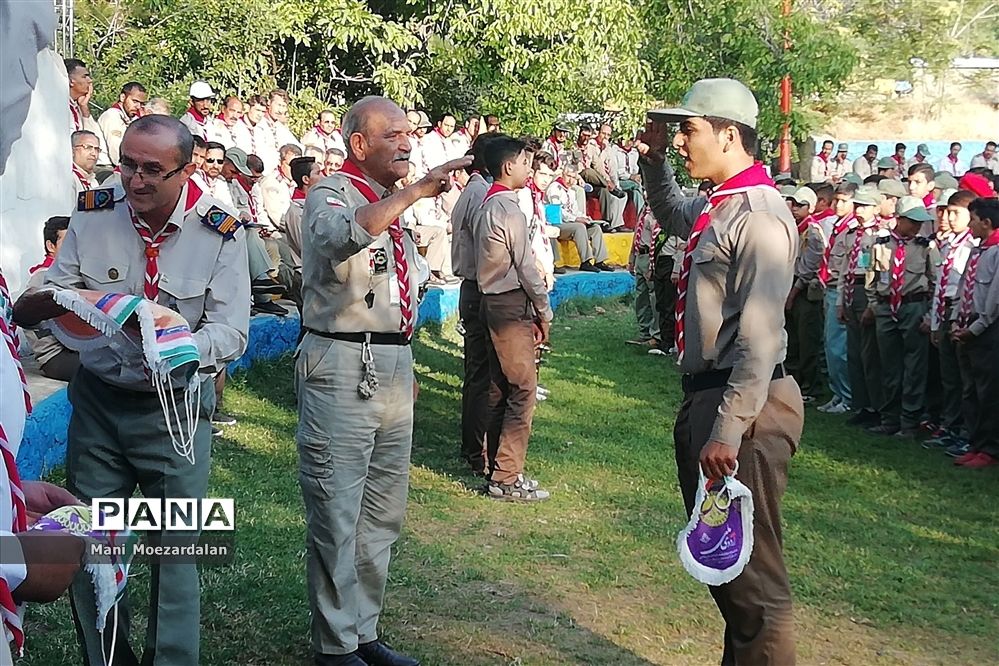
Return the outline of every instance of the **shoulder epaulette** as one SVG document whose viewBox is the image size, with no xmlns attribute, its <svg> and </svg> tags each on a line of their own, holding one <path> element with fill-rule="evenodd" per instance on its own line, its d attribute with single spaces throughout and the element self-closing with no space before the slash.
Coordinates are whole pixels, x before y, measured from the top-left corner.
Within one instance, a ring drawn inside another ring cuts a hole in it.
<svg viewBox="0 0 999 666">
<path fill-rule="evenodd" d="M 201 219 L 202 224 L 219 234 L 226 240 L 231 240 L 241 225 L 240 221 L 232 215 L 221 208 L 213 205 Z"/>
<path fill-rule="evenodd" d="M 77 209 L 80 212 L 88 212 L 98 210 L 113 210 L 115 206 L 114 192 L 114 188 L 101 188 L 83 191 L 78 194 Z"/>
</svg>

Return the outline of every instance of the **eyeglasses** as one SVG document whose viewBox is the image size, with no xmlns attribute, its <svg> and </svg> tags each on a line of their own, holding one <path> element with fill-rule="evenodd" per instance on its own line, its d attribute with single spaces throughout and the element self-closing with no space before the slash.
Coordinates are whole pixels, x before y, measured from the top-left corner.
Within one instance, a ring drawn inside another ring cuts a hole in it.
<svg viewBox="0 0 999 666">
<path fill-rule="evenodd" d="M 172 177 L 184 169 L 186 165 L 182 165 L 164 174 L 162 168 L 153 166 L 150 167 L 140 166 L 129 160 L 123 158 L 119 164 L 119 169 L 123 178 L 131 178 L 138 175 L 145 181 L 155 180 L 164 181 Z"/>
<path fill-rule="evenodd" d="M 224 159 L 207 159 L 207 158 L 203 161 L 207 164 L 222 164 L 224 161 Z"/>
<path fill-rule="evenodd" d="M 100 149 L 99 145 L 78 145 L 73 148 L 83 149 L 89 151 L 98 152 Z"/>
</svg>

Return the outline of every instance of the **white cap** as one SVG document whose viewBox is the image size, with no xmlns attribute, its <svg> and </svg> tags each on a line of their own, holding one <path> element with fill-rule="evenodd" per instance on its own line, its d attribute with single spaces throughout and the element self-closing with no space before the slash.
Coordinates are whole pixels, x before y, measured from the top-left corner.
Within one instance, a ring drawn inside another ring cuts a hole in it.
<svg viewBox="0 0 999 666">
<path fill-rule="evenodd" d="M 191 85 L 189 96 L 193 99 L 205 99 L 214 98 L 216 94 L 208 83 L 203 81 L 196 81 Z"/>
</svg>

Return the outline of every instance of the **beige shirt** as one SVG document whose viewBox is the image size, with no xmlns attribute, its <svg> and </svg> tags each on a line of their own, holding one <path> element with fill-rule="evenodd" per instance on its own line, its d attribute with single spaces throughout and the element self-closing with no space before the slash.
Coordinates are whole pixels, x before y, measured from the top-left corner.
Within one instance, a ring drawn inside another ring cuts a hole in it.
<svg viewBox="0 0 999 666">
<path fill-rule="evenodd" d="M 239 147 L 245 150 L 241 144 L 245 144 L 248 136 L 246 129 L 246 125 L 240 120 L 229 126 L 221 116 L 216 116 L 209 122 L 207 131 L 208 135 L 207 140 L 220 143 L 228 149 L 234 147 Z M 248 154 L 252 154 L 251 150 Z"/>
<path fill-rule="evenodd" d="M 326 151 L 334 148 L 339 149 L 346 157 L 346 150 L 345 143 L 340 130 L 336 129 L 330 134 L 324 134 L 314 127 L 301 137 L 301 143 L 303 147 L 314 146 Z"/>
<path fill-rule="evenodd" d="M 978 315 L 977 319 L 968 326 L 969 331 L 976 336 L 981 335 L 999 319 L 999 246 L 993 246 L 985 249 L 976 248 L 976 252 L 980 253 L 975 275 L 975 286 L 973 294 L 973 305 L 972 312 Z M 955 303 L 955 316 L 959 311 L 960 303 Z M 963 291 L 964 275 L 961 286 Z"/>
<path fill-rule="evenodd" d="M 118 165 L 120 158 L 120 147 L 124 133 L 131 121 L 123 109 L 113 106 L 105 110 L 98 119 L 98 123 L 104 135 L 111 164 Z"/>
<path fill-rule="evenodd" d="M 402 318 L 392 241 L 387 230 L 375 238 L 355 221 L 356 211 L 370 203 L 345 174 L 336 173 L 311 188 L 305 201 L 302 222 L 303 326 L 325 332 L 367 332 L 392 333 L 401 331 Z M 416 309 L 419 286 L 424 274 L 429 277 L 428 269 L 409 233 L 404 233 L 403 238 L 409 271 L 411 302 Z M 385 188 L 369 179 L 369 184 L 377 195 L 384 196 Z M 364 297 L 370 292 L 374 294 L 372 307 L 368 307 Z"/>
<path fill-rule="evenodd" d="M 486 193 L 489 188 L 489 184 L 480 174 L 476 173 L 471 176 L 454 207 L 451 216 L 452 232 L 452 267 L 455 275 L 471 281 L 477 280 L 476 269 L 476 262 L 477 254 L 475 245 L 473 221 L 476 213 L 481 206 Z"/>
<path fill-rule="evenodd" d="M 608 145 L 599 152 L 593 164 L 594 169 L 609 188 L 613 189 L 618 187 L 616 148 L 613 143 L 608 143 Z"/>
<path fill-rule="evenodd" d="M 866 157 L 862 155 L 853 162 L 852 169 L 854 173 L 864 179 L 877 173 L 877 158 L 869 162 Z"/>
<path fill-rule="evenodd" d="M 842 243 L 844 255 L 838 272 L 837 283 L 838 290 L 837 299 L 837 305 L 843 305 L 845 301 L 845 293 L 850 278 L 849 265 L 850 256 L 856 242 L 857 234 L 861 233 L 859 253 L 856 266 L 853 272 L 853 287 L 860 286 L 866 289 L 870 287 L 872 276 L 870 269 L 871 257 L 871 250 L 880 233 L 878 224 L 876 220 L 872 220 L 867 226 L 856 225 L 849 228 L 837 237 L 837 243 Z"/>
<path fill-rule="evenodd" d="M 263 205 L 267 216 L 259 215 L 258 223 L 269 226 L 274 230 L 279 225 L 291 202 L 291 195 L 295 188 L 294 181 L 287 179 L 280 171 L 276 170 L 259 180 L 263 201 Z"/>
<path fill-rule="evenodd" d="M 34 329 L 24 329 L 25 338 L 28 342 L 38 365 L 42 366 L 66 349 L 49 331 L 44 323 Z M 44 284 L 47 268 L 40 268 L 31 274 L 27 284 L 27 288 L 41 288 Z"/>
<path fill-rule="evenodd" d="M 97 163 L 98 166 L 110 165 L 111 163 L 106 139 L 98 120 L 91 115 L 84 116 L 80 106 L 76 101 L 70 100 L 69 104 L 70 108 L 70 132 L 81 130 L 86 130 L 92 132 L 97 136 L 100 146 L 100 151 Z"/>
<path fill-rule="evenodd" d="M 850 243 L 847 243 L 846 238 L 851 230 L 856 228 L 858 221 L 854 218 L 846 229 L 832 237 L 832 248 L 830 252 L 828 267 L 829 279 L 827 283 L 828 288 L 838 288 L 840 273 L 847 268 L 848 254 L 852 241 L 852 234 Z M 832 226 L 833 231 L 839 224 L 839 219 Z"/>
<path fill-rule="evenodd" d="M 720 368 L 733 368 L 710 439 L 739 447 L 746 430 L 757 417 L 766 402 L 774 367 L 785 360 L 787 339 L 784 327 L 784 304 L 791 287 L 798 248 L 798 232 L 789 209 L 778 192 L 756 189 L 728 198 L 711 211 L 711 219 L 693 252 L 685 317 L 685 351 L 680 370 L 686 373 L 697 373 Z"/>
<path fill-rule="evenodd" d="M 820 225 L 816 223 L 809 223 L 804 231 L 799 236 L 800 240 L 798 254 L 795 264 L 794 273 L 795 278 L 794 287 L 803 292 L 808 288 L 811 283 L 816 282 L 825 247 L 825 240 Z"/>
<path fill-rule="evenodd" d="M 937 266 L 939 262 L 937 250 L 930 245 L 928 240 L 918 236 L 906 241 L 906 249 L 902 295 L 906 296 L 914 294 L 931 292 L 936 280 Z M 897 241 L 888 233 L 881 232 L 871 248 L 871 262 L 868 295 L 872 301 L 875 297 L 886 299 L 890 294 L 892 260 L 897 246 Z"/>
<path fill-rule="evenodd" d="M 940 329 L 942 323 L 936 307 L 937 299 L 943 290 L 943 298 L 957 302 L 961 294 L 959 287 L 968 262 L 980 242 L 973 235 L 967 234 L 961 241 L 955 245 L 956 235 L 951 234 L 941 246 L 938 258 L 939 262 L 934 290 L 933 305 L 930 311 L 930 320 L 931 330 L 936 331 Z M 948 256 L 954 260 L 947 278 L 946 286 L 941 284 L 943 276 L 943 268 Z M 945 310 L 944 315 L 948 321 L 952 320 L 951 313 Z"/>
<path fill-rule="evenodd" d="M 282 219 L 280 230 L 285 234 L 285 238 L 290 248 L 298 260 L 299 268 L 301 264 L 300 258 L 302 255 L 302 234 L 301 223 L 304 210 L 304 201 L 292 200 L 288 209 Z"/>
<path fill-rule="evenodd" d="M 536 258 L 532 248 L 527 219 L 521 209 L 517 192 L 508 190 L 497 193 L 485 200 L 474 216 L 473 225 L 476 251 L 476 272 L 479 289 L 484 294 L 501 294 L 522 288 L 531 300 L 538 314 L 546 321 L 552 321 L 553 315 L 546 285 L 536 264 Z"/>
<path fill-rule="evenodd" d="M 249 322 L 250 284 L 244 231 L 240 228 L 232 240 L 225 241 L 221 235 L 201 222 L 213 206 L 225 207 L 205 193 L 190 210 L 185 211 L 187 190 L 185 186 L 169 221 L 181 228 L 160 245 L 158 261 L 160 276 L 158 303 L 176 311 L 185 318 L 190 326 L 201 357 L 200 365 L 202 373 L 213 373 L 242 354 L 246 346 Z M 45 283 L 61 287 L 143 295 L 146 265 L 144 243 L 132 224 L 128 206 L 120 189 L 115 190 L 115 208 L 83 212 L 74 211 L 55 264 L 47 271 Z M 81 352 L 81 364 L 106 382 L 131 390 L 153 392 L 154 387 L 145 376 L 141 349 L 107 346 Z"/>
</svg>

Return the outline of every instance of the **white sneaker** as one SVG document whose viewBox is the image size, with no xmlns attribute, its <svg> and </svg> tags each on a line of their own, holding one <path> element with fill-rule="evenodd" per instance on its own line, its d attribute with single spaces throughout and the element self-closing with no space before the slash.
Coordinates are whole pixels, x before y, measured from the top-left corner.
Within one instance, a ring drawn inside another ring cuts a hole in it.
<svg viewBox="0 0 999 666">
<path fill-rule="evenodd" d="M 824 404 L 817 407 L 818 412 L 827 412 L 841 403 L 841 399 L 837 396 L 833 396 L 828 402 Z"/>
<path fill-rule="evenodd" d="M 537 391 L 536 392 L 536 400 L 540 402 L 548 399 L 548 395 L 539 390 Z"/>
<path fill-rule="evenodd" d="M 847 413 L 851 411 L 849 407 L 843 402 L 839 402 L 838 404 L 832 407 L 825 411 L 825 413 L 830 414 L 842 414 Z"/>
<path fill-rule="evenodd" d="M 655 356 L 665 356 L 668 354 L 661 349 L 657 347 L 653 347 L 648 350 L 647 354 Z"/>
<path fill-rule="evenodd" d="M 542 394 L 546 396 L 550 394 L 550 390 L 543 386 L 539 385 L 537 387 L 537 391 L 541 394 Z"/>
</svg>

